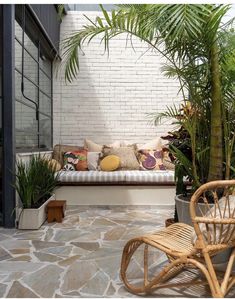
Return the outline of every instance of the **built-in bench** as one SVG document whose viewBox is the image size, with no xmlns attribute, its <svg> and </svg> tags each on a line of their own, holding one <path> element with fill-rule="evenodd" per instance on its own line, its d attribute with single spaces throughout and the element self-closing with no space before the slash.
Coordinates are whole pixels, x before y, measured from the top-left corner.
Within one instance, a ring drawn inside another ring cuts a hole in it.
<svg viewBox="0 0 235 299">
<path fill-rule="evenodd" d="M 175 189 L 174 176 L 174 171 L 148 171 L 134 170 L 132 171 L 115 171 L 111 172 L 97 171 L 60 171 L 60 186 L 56 191 L 56 195 L 57 199 L 67 199 L 68 204 L 75 205 L 149 205 L 170 206 L 174 204 Z"/>
<path fill-rule="evenodd" d="M 148 171 L 135 170 L 131 171 L 115 171 L 111 172 L 95 171 L 60 171 L 60 179 L 59 186 L 55 191 L 57 199 L 66 200 L 67 204 L 76 205 L 158 205 L 159 207 L 172 206 L 174 205 L 175 190 L 174 175 L 174 171 Z M 40 153 L 17 153 L 17 159 L 19 158 L 26 162 L 31 156 Z M 40 154 L 46 154 L 49 158 L 53 152 L 44 152 Z"/>
</svg>

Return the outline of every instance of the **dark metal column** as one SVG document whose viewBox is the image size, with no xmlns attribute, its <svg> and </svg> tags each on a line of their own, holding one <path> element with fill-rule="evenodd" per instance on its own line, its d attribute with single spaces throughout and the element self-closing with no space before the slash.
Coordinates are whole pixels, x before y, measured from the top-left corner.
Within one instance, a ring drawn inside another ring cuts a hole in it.
<svg viewBox="0 0 235 299">
<path fill-rule="evenodd" d="M 14 45 L 15 29 L 15 5 L 5 4 L 7 5 L 3 5 L 3 225 L 6 227 L 14 227 L 15 223 L 15 217 L 13 212 L 15 207 L 15 190 L 12 185 L 14 182 L 15 158 L 15 69 L 15 49 Z"/>
</svg>

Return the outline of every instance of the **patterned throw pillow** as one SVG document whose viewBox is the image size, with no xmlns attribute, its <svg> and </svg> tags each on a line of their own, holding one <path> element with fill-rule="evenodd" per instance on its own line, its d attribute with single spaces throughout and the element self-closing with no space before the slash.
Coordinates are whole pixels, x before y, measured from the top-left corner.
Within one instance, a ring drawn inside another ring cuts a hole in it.
<svg viewBox="0 0 235 299">
<path fill-rule="evenodd" d="M 175 159 L 171 153 L 170 153 L 168 148 L 164 148 L 162 149 L 163 153 L 163 164 L 167 170 L 175 170 L 175 166 L 174 161 Z"/>
<path fill-rule="evenodd" d="M 136 159 L 135 148 L 133 147 L 128 147 L 112 148 L 104 146 L 103 153 L 104 157 L 111 155 L 114 155 L 119 157 L 120 159 L 120 169 L 123 170 L 139 170 L 139 164 L 137 158 Z"/>
<path fill-rule="evenodd" d="M 85 171 L 88 169 L 87 160 L 87 150 L 83 149 L 78 151 L 68 152 L 64 153 L 64 165 L 63 170 L 68 171 L 68 170 L 73 171 Z"/>
<path fill-rule="evenodd" d="M 58 161 L 61 165 L 63 168 L 64 158 L 64 153 L 68 152 L 72 152 L 81 150 L 84 148 L 80 146 L 65 145 L 61 144 L 57 144 L 56 146 L 55 144 L 53 151 L 52 158 Z"/>
<path fill-rule="evenodd" d="M 144 170 L 166 170 L 165 166 L 163 164 L 163 155 L 162 150 L 139 150 L 138 153 L 138 157 L 141 169 Z"/>
</svg>

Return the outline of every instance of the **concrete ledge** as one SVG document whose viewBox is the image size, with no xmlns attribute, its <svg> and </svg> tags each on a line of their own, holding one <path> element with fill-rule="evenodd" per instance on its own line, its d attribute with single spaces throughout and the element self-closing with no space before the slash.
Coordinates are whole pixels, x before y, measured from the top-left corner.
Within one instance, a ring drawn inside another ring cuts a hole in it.
<svg viewBox="0 0 235 299">
<path fill-rule="evenodd" d="M 62 186 L 55 190 L 56 199 L 61 200 L 66 200 L 68 205 L 154 205 L 161 206 L 164 208 L 174 206 L 175 200 L 174 201 L 176 191 L 174 186 L 127 186 Z"/>
</svg>

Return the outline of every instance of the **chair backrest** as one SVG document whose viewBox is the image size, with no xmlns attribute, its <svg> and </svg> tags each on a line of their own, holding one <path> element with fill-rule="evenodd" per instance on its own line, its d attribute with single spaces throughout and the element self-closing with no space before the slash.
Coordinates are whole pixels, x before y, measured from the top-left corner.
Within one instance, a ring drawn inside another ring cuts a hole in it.
<svg viewBox="0 0 235 299">
<path fill-rule="evenodd" d="M 190 212 L 197 239 L 202 243 L 208 245 L 228 245 L 235 242 L 235 192 L 234 194 L 235 186 L 235 180 L 222 180 L 218 181 L 213 181 L 205 184 L 198 188 L 191 198 L 190 205 Z"/>
</svg>

